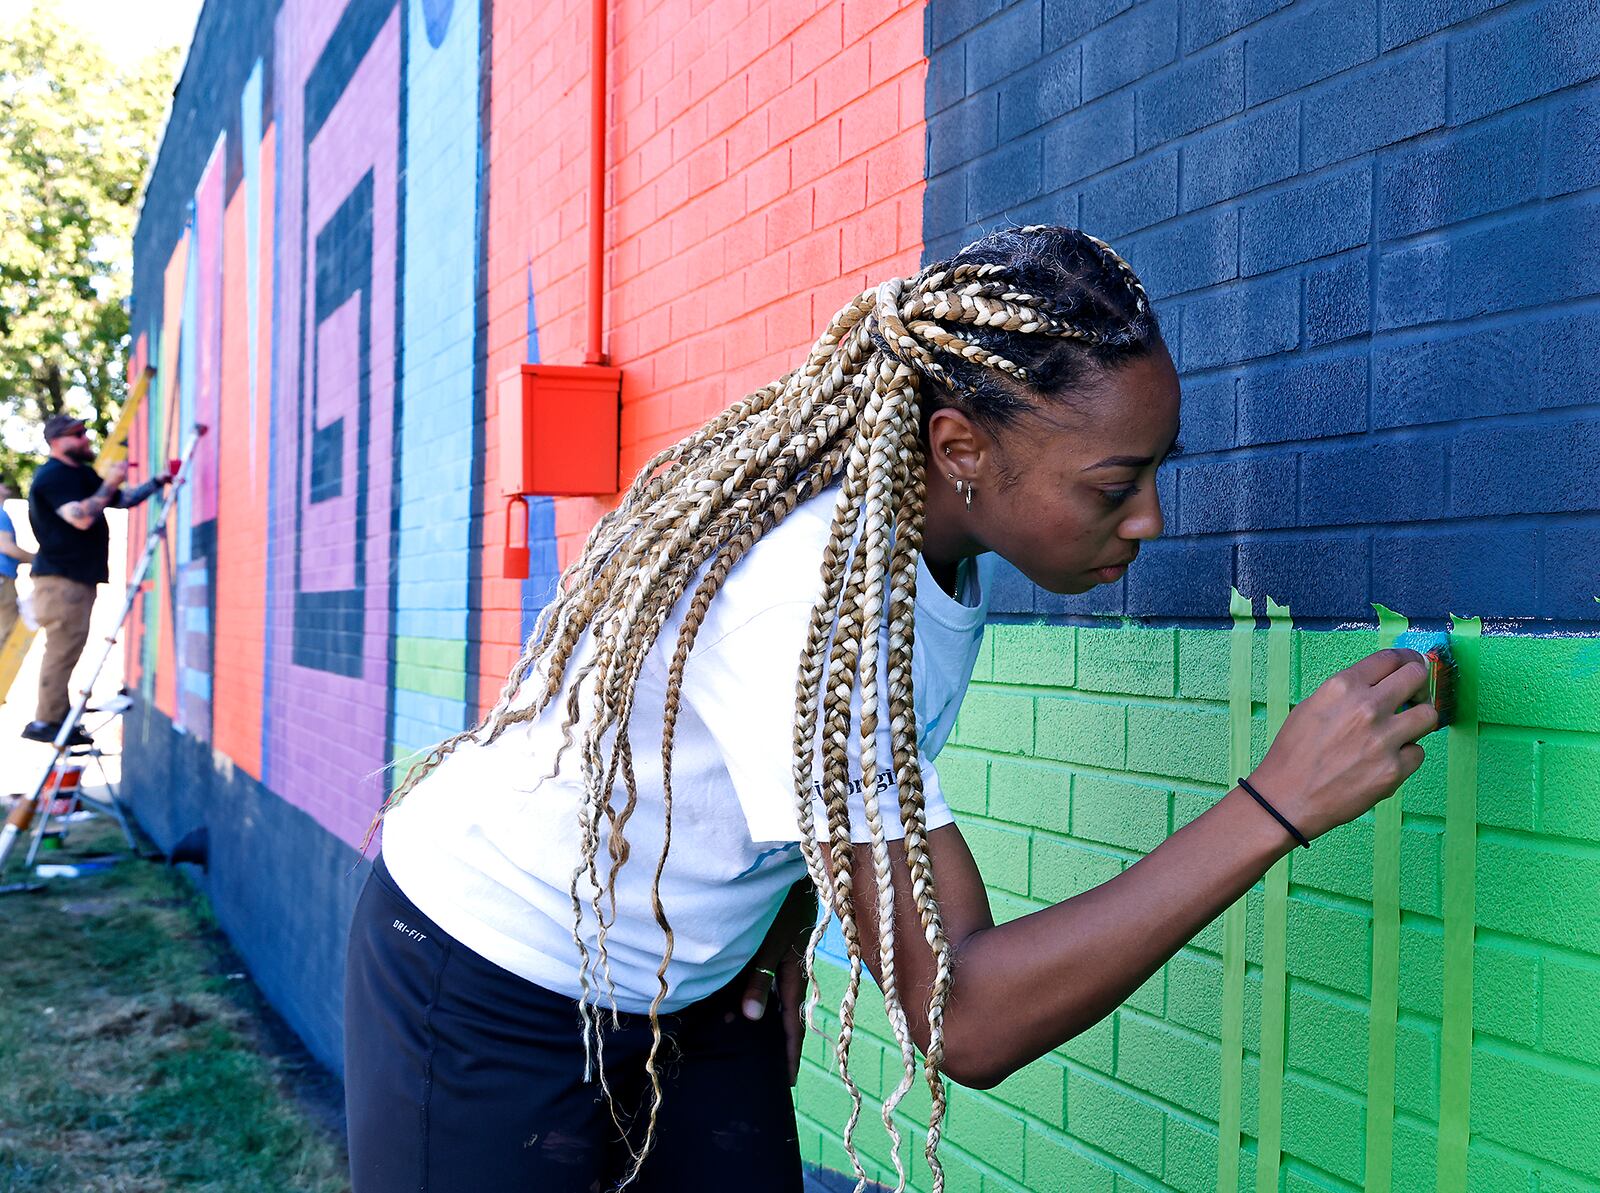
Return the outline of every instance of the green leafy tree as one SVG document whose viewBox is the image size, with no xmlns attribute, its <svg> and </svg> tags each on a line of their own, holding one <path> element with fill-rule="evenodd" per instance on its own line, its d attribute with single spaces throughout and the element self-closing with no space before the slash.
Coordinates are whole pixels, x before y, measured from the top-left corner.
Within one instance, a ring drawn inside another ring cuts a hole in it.
<svg viewBox="0 0 1600 1193">
<path fill-rule="evenodd" d="M 115 421 L 125 397 L 129 326 L 126 304 L 131 282 L 132 239 L 141 187 L 169 100 L 177 50 L 164 50 L 137 62 L 117 62 L 73 27 L 36 6 L 0 33 L 0 427 L 0 478 L 18 487 L 31 478 L 42 442 L 39 427 L 53 413 L 68 412 L 86 419 L 103 435 Z"/>
</svg>

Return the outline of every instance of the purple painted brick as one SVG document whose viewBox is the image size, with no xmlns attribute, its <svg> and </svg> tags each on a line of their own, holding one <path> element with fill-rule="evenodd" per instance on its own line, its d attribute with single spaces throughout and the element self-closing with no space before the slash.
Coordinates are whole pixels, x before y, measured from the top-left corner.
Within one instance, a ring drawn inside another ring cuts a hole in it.
<svg viewBox="0 0 1600 1193">
<path fill-rule="evenodd" d="M 1138 160 L 1085 187 L 1082 194 L 1083 218 L 1087 229 L 1104 238 L 1111 238 L 1157 223 L 1176 214 L 1178 169 L 1176 150 Z"/>
<path fill-rule="evenodd" d="M 1149 295 L 1156 299 L 1210 286 L 1237 276 L 1237 236 L 1238 213 L 1231 209 L 1219 209 L 1198 214 L 1129 240 L 1121 251 L 1138 273 Z"/>
<path fill-rule="evenodd" d="M 1056 122 L 1046 133 L 1044 155 L 1044 172 L 1047 185 L 1058 186 L 1078 181 L 1132 158 L 1135 150 L 1133 92 L 1125 92 L 1099 100 Z"/>
<path fill-rule="evenodd" d="M 1248 371 L 1238 384 L 1238 441 L 1241 445 L 1286 442 L 1356 433 L 1366 430 L 1368 383 L 1366 356 L 1321 357 L 1297 359 L 1280 368 Z"/>
<path fill-rule="evenodd" d="M 1386 254 L 1380 259 L 1377 286 L 1377 327 L 1382 330 L 1433 322 L 1444 319 L 1447 311 L 1450 244 L 1444 240 Z"/>
<path fill-rule="evenodd" d="M 1183 309 L 1184 367 L 1198 369 L 1240 362 L 1293 349 L 1299 340 L 1299 279 L 1292 277 L 1278 277 L 1229 285 L 1187 304 Z"/>
<path fill-rule="evenodd" d="M 968 93 L 977 93 L 1040 57 L 1042 26 L 1042 8 L 1040 0 L 1025 0 L 1006 8 L 994 19 L 977 28 L 965 41 L 966 86 Z"/>
<path fill-rule="evenodd" d="M 1240 213 L 1240 275 L 1253 275 L 1324 256 L 1367 242 L 1370 228 L 1371 165 L 1364 164 L 1337 176 L 1307 181 L 1248 203 Z"/>
<path fill-rule="evenodd" d="M 1368 333 L 1371 321 L 1371 293 L 1367 255 L 1357 251 L 1326 267 L 1309 271 L 1306 276 L 1305 340 L 1308 346 L 1316 346 Z"/>
<path fill-rule="evenodd" d="M 1182 43 L 1185 53 L 1190 53 L 1241 29 L 1288 5 L 1293 0 L 1208 0 L 1208 2 L 1187 5 L 1183 17 Z"/>
<path fill-rule="evenodd" d="M 1538 6 L 1525 6 L 1463 34 L 1451 42 L 1451 118 L 1459 122 L 1470 121 L 1547 93 L 1600 75 L 1600 38 L 1595 35 L 1600 23 L 1600 0 L 1557 0 Z"/>
<path fill-rule="evenodd" d="M 1450 317 L 1463 320 L 1479 314 L 1590 296 L 1600 291 L 1600 202 L 1580 205 L 1570 203 L 1541 210 L 1532 215 L 1456 241 L 1452 249 Z"/>
<path fill-rule="evenodd" d="M 1131 566 L 1124 581 L 1127 586 L 1126 612 L 1130 615 L 1158 615 L 1164 617 L 1219 617 L 1227 615 L 1227 592 L 1232 580 L 1233 552 L 1231 542 L 1222 538 L 1203 539 L 1164 538 L 1143 544 L 1138 560 Z"/>
<path fill-rule="evenodd" d="M 1306 168 L 1311 169 L 1398 142 L 1444 124 L 1446 115 L 1445 48 L 1441 43 L 1389 58 L 1312 93 L 1304 102 Z"/>
<path fill-rule="evenodd" d="M 1186 211 L 1201 208 L 1294 175 L 1299 169 L 1299 101 L 1288 101 L 1207 132 L 1183 147 L 1183 206 Z"/>
<path fill-rule="evenodd" d="M 1270 529 L 1295 526 L 1296 460 L 1292 453 L 1278 453 L 1247 459 L 1188 464 L 1181 471 L 1181 520 L 1187 535 L 1242 530 Z"/>
<path fill-rule="evenodd" d="M 1539 114 L 1519 114 L 1472 130 L 1431 139 L 1399 156 L 1381 159 L 1378 181 L 1378 232 L 1385 240 L 1449 224 L 1520 203 L 1538 194 L 1542 124 Z"/>
<path fill-rule="evenodd" d="M 1441 531 L 1376 530 L 1372 550 L 1372 599 L 1389 607 L 1404 609 L 1412 617 L 1440 617 L 1445 614 L 1494 616 L 1529 610 L 1536 571 L 1538 544 L 1526 528 L 1492 527 Z"/>
<path fill-rule="evenodd" d="M 1365 534 L 1346 537 L 1323 534 L 1311 537 L 1272 536 L 1239 544 L 1236 585 L 1243 592 L 1272 593 L 1275 599 L 1289 604 L 1298 617 L 1372 618 L 1368 600 L 1368 547 Z"/>
<path fill-rule="evenodd" d="M 1300 524 L 1305 525 L 1339 525 L 1430 520 L 1444 516 L 1445 456 L 1443 442 L 1437 439 L 1430 442 L 1379 440 L 1308 452 L 1301 456 Z"/>
<path fill-rule="evenodd" d="M 1249 38 L 1246 72 L 1247 98 L 1252 106 L 1328 77 L 1377 55 L 1376 5 L 1370 0 L 1332 0 L 1313 7 L 1297 7 L 1269 22 Z"/>
<path fill-rule="evenodd" d="M 1600 419 L 1562 418 L 1554 421 L 1517 425 L 1491 425 L 1464 430 L 1454 440 L 1451 453 L 1451 510 L 1458 515 L 1475 516 L 1566 511 L 1592 512 L 1596 505 L 1596 476 L 1600 474 Z"/>
<path fill-rule="evenodd" d="M 1002 143 L 1025 134 L 1056 119 L 1077 106 L 1080 92 L 1080 70 L 1078 49 L 1073 47 L 1048 56 L 1031 68 L 1006 80 L 1000 91 L 999 112 L 999 138 Z"/>
<path fill-rule="evenodd" d="M 1101 95 L 1147 75 L 1176 59 L 1178 10 L 1177 0 L 1146 0 L 1086 35 L 1083 40 L 1083 94 L 1086 99 Z"/>
<path fill-rule="evenodd" d="M 1216 123 L 1242 110 L 1244 105 L 1244 47 L 1237 44 L 1185 62 L 1173 71 L 1163 73 L 1139 89 L 1139 122 L 1138 140 L 1141 148 L 1149 147 Z"/>
</svg>

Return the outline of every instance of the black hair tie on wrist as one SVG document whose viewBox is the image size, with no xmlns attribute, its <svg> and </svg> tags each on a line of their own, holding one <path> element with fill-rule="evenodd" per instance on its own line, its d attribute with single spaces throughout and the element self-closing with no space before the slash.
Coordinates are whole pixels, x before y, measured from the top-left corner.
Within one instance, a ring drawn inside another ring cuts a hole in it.
<svg viewBox="0 0 1600 1193">
<path fill-rule="evenodd" d="M 1243 789 L 1282 825 L 1285 830 L 1296 840 L 1301 847 L 1310 849 L 1310 841 L 1286 818 L 1276 809 L 1244 778 L 1240 777 L 1237 781 L 1237 785 Z"/>
</svg>

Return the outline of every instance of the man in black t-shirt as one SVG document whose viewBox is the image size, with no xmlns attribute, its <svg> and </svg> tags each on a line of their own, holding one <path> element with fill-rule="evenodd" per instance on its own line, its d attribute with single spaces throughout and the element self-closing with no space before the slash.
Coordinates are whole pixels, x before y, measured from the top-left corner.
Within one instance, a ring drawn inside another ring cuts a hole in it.
<svg viewBox="0 0 1600 1193">
<path fill-rule="evenodd" d="M 44 431 L 51 457 L 35 474 L 29 493 L 29 518 L 39 545 L 32 567 L 34 613 L 46 637 L 35 720 L 23 729 L 23 738 L 53 742 L 70 708 L 68 681 L 87 639 L 96 586 L 108 580 L 109 530 L 102 511 L 109 506 L 130 508 L 144 501 L 169 480 L 159 476 L 130 491 L 121 487 L 127 473 L 126 463 L 110 463 L 103 481 L 92 467 L 95 455 L 83 421 L 61 413 L 47 420 Z M 89 737 L 76 725 L 67 745 L 88 743 Z"/>
</svg>

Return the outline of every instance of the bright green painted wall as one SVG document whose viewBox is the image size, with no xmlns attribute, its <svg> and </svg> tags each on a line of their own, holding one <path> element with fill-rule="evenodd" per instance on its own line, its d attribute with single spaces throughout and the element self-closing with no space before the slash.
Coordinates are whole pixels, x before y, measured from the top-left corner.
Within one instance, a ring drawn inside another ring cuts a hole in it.
<svg viewBox="0 0 1600 1193">
<path fill-rule="evenodd" d="M 1482 643 L 1474 915 L 1469 1187 L 1475 1193 L 1600 1193 L 1600 640 L 1485 636 Z M 1079 892 L 1117 873 L 1207 807 L 1231 784 L 1228 762 L 1229 633 L 1218 631 L 992 626 L 941 774 L 1002 921 Z M 988 1093 L 952 1088 L 943 1155 L 949 1190 L 1214 1190 L 1217 1180 L 1222 975 L 1220 918 L 1105 1021 Z M 1287 915 L 1287 1048 L 1282 1086 L 1282 1190 L 1363 1190 L 1365 1185 L 1374 823 L 1370 814 L 1293 857 Z M 1429 760 L 1401 791 L 1400 934 L 1392 1189 L 1398 1193 L 1436 1191 L 1444 937 L 1442 856 L 1448 753 L 1443 732 L 1425 740 Z M 856 1138 L 871 1177 L 894 1183 L 876 1102 L 899 1076 L 899 1055 L 868 979 L 851 1066 L 869 1100 Z M 850 1101 L 828 1068 L 829 1045 L 810 1037 L 798 1098 L 803 1153 L 809 1162 L 849 1171 L 839 1139 Z M 1263 885 L 1248 895 L 1240 1189 L 1255 1190 L 1261 999 Z M 1376 632 L 1293 633 L 1293 698 L 1378 646 Z M 1266 751 L 1266 630 L 1255 633 L 1253 758 Z M 917 1189 L 929 1188 L 919 1135 L 903 1145 Z M 825 965 L 822 1007 L 837 1006 L 843 971 Z M 920 1082 L 905 1110 L 907 1123 L 926 1123 L 927 1095 Z"/>
</svg>

